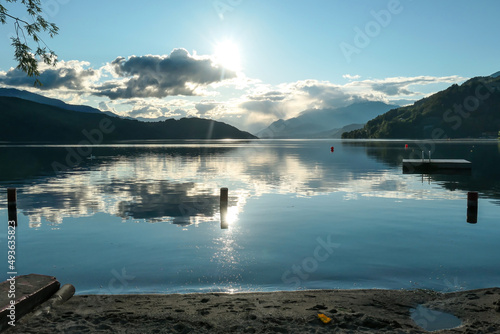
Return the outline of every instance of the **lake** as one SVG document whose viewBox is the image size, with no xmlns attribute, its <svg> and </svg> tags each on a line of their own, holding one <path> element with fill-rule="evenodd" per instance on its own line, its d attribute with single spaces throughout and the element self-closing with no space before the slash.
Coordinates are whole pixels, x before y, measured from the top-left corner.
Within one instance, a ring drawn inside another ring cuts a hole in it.
<svg viewBox="0 0 500 334">
<path fill-rule="evenodd" d="M 429 288 L 440 292 L 498 286 L 500 275 L 500 143 L 496 141 L 449 142 L 304 140 L 226 141 L 185 141 L 125 143 L 87 147 L 48 145 L 0 145 L 0 220 L 8 224 L 6 187 L 16 187 L 18 192 L 18 226 L 16 234 L 17 270 L 19 274 L 37 273 L 54 276 L 63 284 L 72 283 L 80 294 L 177 293 L 220 291 L 231 292 L 312 289 L 402 288 L 406 289 Z M 425 174 L 403 174 L 401 159 L 421 155 L 422 150 L 432 151 L 432 158 L 464 158 L 474 163 L 471 173 Z M 476 224 L 466 223 L 467 191 L 479 191 L 479 210 Z M 227 229 L 221 229 L 219 197 L 221 187 L 227 187 L 229 194 Z M 7 255 L 7 231 L 7 227 L 0 233 L 1 247 Z M 9 271 L 5 260 L 4 273 Z"/>
</svg>

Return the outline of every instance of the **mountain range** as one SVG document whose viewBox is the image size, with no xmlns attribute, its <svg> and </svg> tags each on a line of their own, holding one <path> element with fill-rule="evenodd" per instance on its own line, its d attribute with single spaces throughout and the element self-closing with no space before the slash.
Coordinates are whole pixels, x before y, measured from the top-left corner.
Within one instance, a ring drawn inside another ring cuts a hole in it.
<svg viewBox="0 0 500 334">
<path fill-rule="evenodd" d="M 285 120 L 279 119 L 257 134 L 261 138 L 395 138 L 424 139 L 496 137 L 500 129 L 500 71 L 486 77 L 477 77 L 469 80 L 460 85 L 455 84 L 442 91 L 404 107 L 373 101 L 357 102 L 345 107 L 305 110 L 296 117 Z M 251 134 L 224 123 L 200 118 L 167 119 L 155 122 L 121 118 L 113 113 L 82 105 L 74 105 L 25 91 L 8 88 L 0 88 L 0 141 L 14 142 L 25 141 L 77 142 L 82 140 L 82 131 L 99 128 L 100 121 L 107 118 L 113 125 L 113 131 L 105 136 L 105 140 L 184 139 L 257 138 Z"/>
<path fill-rule="evenodd" d="M 500 71 L 488 77 L 476 77 L 466 81 L 461 85 L 455 84 L 444 90 L 416 102 L 412 105 L 393 109 L 369 121 L 363 128 L 342 134 L 342 138 L 383 138 L 394 139 L 398 138 L 417 139 L 477 138 L 484 137 L 497 137 L 500 129 Z"/>
<path fill-rule="evenodd" d="M 117 117 L 119 116 L 109 111 L 102 111 L 98 109 L 88 106 L 84 105 L 76 105 L 68 104 L 60 100 L 46 97 L 41 95 L 22 90 L 15 89 L 11 88 L 0 88 L 0 96 L 7 97 L 14 97 L 38 103 L 52 106 L 60 108 L 67 110 L 90 113 L 105 114 L 111 116 Z"/>
<path fill-rule="evenodd" d="M 41 98 L 27 94 L 30 98 L 51 103 L 45 104 L 11 96 L 0 96 L 0 141 L 7 142 L 41 142 L 74 143 L 85 141 L 92 143 L 97 143 L 124 140 L 151 140 L 174 139 L 223 139 L 227 138 L 244 139 L 252 139 L 257 138 L 248 132 L 241 131 L 230 125 L 212 120 L 196 118 L 169 119 L 161 122 L 143 122 L 136 120 L 125 119 L 105 113 L 93 108 L 85 106 L 73 106 L 57 100 Z M 84 111 L 70 110 L 79 108 Z"/>
<path fill-rule="evenodd" d="M 256 134 L 261 138 L 339 138 L 343 132 L 363 127 L 366 122 L 382 114 L 391 109 L 399 107 L 396 105 L 390 105 L 382 102 L 366 101 L 351 104 L 349 106 L 337 108 L 315 109 L 306 110 L 302 112 L 296 117 L 285 120 L 281 119 L 274 122 L 265 129 Z"/>
</svg>

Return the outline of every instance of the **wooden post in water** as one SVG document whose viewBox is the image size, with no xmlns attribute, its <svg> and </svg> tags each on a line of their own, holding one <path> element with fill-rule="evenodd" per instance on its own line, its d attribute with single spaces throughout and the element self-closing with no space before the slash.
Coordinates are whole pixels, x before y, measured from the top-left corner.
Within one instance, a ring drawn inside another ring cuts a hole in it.
<svg viewBox="0 0 500 334">
<path fill-rule="evenodd" d="M 8 188 L 7 190 L 8 206 L 8 217 L 9 225 L 17 227 L 17 199 L 16 188 Z M 13 225 L 9 222 L 14 222 Z"/>
<path fill-rule="evenodd" d="M 478 208 L 478 192 L 472 191 L 473 192 L 468 192 L 467 199 L 467 222 L 472 224 L 476 224 L 477 222 Z"/>
<path fill-rule="evenodd" d="M 221 188 L 220 191 L 220 213 L 221 225 L 221 229 L 228 229 L 227 215 L 228 207 L 228 188 Z"/>
</svg>

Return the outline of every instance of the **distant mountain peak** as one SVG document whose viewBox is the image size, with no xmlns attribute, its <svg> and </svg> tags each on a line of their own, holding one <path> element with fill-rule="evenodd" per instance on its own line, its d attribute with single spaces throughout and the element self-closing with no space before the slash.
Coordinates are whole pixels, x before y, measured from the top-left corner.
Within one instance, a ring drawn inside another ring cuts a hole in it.
<svg viewBox="0 0 500 334">
<path fill-rule="evenodd" d="M 311 138 L 330 137 L 348 125 L 357 124 L 363 124 L 377 116 L 382 114 L 391 109 L 399 107 L 396 105 L 389 105 L 383 102 L 377 101 L 358 101 L 347 106 L 336 108 L 312 109 L 304 110 L 297 116 L 286 120 L 280 119 L 274 122 L 268 127 L 257 133 L 257 136 L 264 138 Z"/>
<path fill-rule="evenodd" d="M 490 76 L 490 77 L 495 78 L 500 77 L 500 71 L 499 71 L 495 73 L 491 75 Z"/>
<path fill-rule="evenodd" d="M 72 105 L 57 99 L 45 97 L 45 96 L 27 91 L 13 88 L 0 88 L 0 96 L 5 97 L 13 97 L 25 100 L 42 104 L 57 107 L 66 110 L 81 112 L 86 113 L 103 114 L 114 117 L 119 117 L 119 116 L 109 111 L 102 111 L 99 109 L 84 105 Z"/>
</svg>

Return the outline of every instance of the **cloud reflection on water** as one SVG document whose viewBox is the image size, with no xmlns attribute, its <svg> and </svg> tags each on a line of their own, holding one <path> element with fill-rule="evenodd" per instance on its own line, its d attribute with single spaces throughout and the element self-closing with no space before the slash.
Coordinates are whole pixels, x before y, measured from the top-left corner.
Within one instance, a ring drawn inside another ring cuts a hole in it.
<svg viewBox="0 0 500 334">
<path fill-rule="evenodd" d="M 429 200 L 438 199 L 458 199 L 463 197 L 463 192 L 446 190 L 428 177 L 430 185 L 418 175 L 403 175 L 398 167 L 397 154 L 405 153 L 400 150 L 375 150 L 371 147 L 338 143 L 334 155 L 329 152 L 329 143 L 325 141 L 287 142 L 259 142 L 235 144 L 219 144 L 212 147 L 147 147 L 94 148 L 97 159 L 72 171 L 53 176 L 25 178 L 18 186 L 18 207 L 29 219 L 31 227 L 40 227 L 45 220 L 51 225 L 57 226 L 67 217 L 89 217 L 98 212 L 120 217 L 125 220 L 144 220 L 148 222 L 169 222 L 181 226 L 219 220 L 219 188 L 229 187 L 229 211 L 234 222 L 243 210 L 247 199 L 268 194 L 284 194 L 303 197 L 310 197 L 344 191 L 344 200 L 355 200 L 362 196 L 401 199 Z M 42 170 L 50 162 L 39 158 Z M 10 186 L 9 182 L 3 181 L 3 185 Z"/>
</svg>

